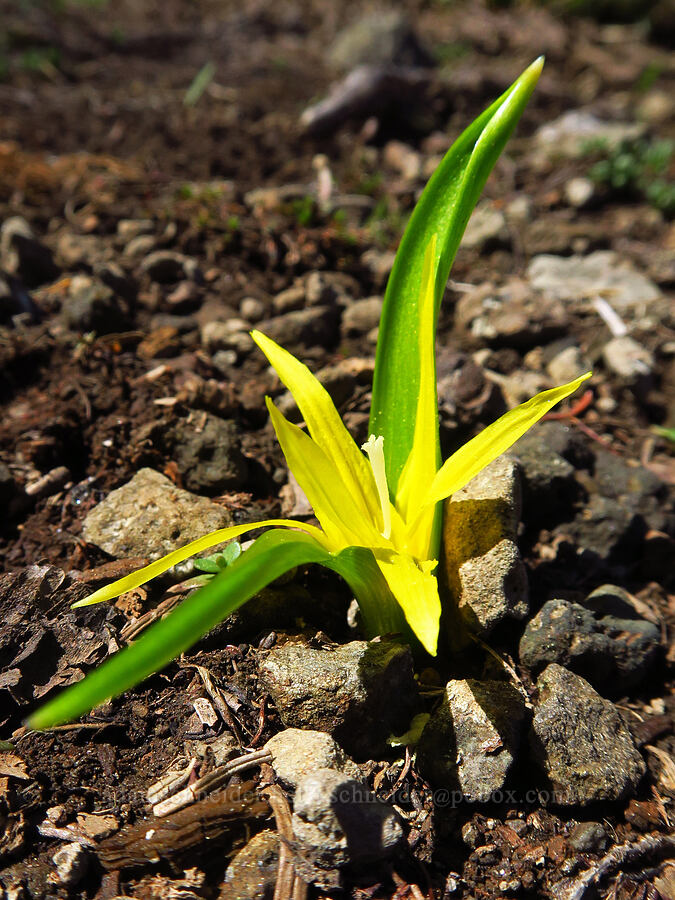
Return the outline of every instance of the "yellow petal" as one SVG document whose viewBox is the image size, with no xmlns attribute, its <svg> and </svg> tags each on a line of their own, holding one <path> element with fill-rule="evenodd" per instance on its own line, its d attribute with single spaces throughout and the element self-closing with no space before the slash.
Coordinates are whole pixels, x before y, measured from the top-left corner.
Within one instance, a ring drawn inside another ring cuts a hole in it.
<svg viewBox="0 0 675 900">
<path fill-rule="evenodd" d="M 369 515 L 376 522 L 380 512 L 380 505 L 372 471 L 370 466 L 345 427 L 328 393 L 307 367 L 265 335 L 258 331 L 252 331 L 251 336 L 265 355 L 295 399 L 312 438 L 330 460 L 363 516 Z"/>
<path fill-rule="evenodd" d="M 377 563 L 392 593 L 402 609 L 408 623 L 420 642 L 431 655 L 436 655 L 441 609 L 437 580 L 428 570 L 433 567 L 433 561 L 428 561 L 424 572 L 419 568 L 412 557 L 399 553 L 375 550 L 374 555 Z"/>
<path fill-rule="evenodd" d="M 431 485 L 425 499 L 425 504 L 434 504 L 451 495 L 463 487 L 476 475 L 491 462 L 512 446 L 519 438 L 557 403 L 573 393 L 593 373 L 586 373 L 570 383 L 542 392 L 504 415 L 463 446 L 450 457 L 438 472 Z"/>
<path fill-rule="evenodd" d="M 299 529 L 308 533 L 314 537 L 328 550 L 326 537 L 321 530 L 311 525 L 286 519 L 270 519 L 258 522 L 228 527 L 214 531 L 168 554 L 140 569 L 99 589 L 88 597 L 73 604 L 73 608 L 87 606 L 115 598 L 146 583 L 181 562 L 209 548 L 248 532 L 262 527 L 277 526 Z"/>
<path fill-rule="evenodd" d="M 267 397 L 267 405 L 278 440 L 289 467 L 309 500 L 330 544 L 331 551 L 336 552 L 348 546 L 386 546 L 386 542 L 376 529 L 376 521 L 359 509 L 341 479 L 341 475 L 321 447 L 297 426 L 288 421 Z"/>
<path fill-rule="evenodd" d="M 424 261 L 419 303 L 419 332 L 418 336 L 420 368 L 419 388 L 412 448 L 401 474 L 396 499 L 396 505 L 406 522 L 416 519 L 415 528 L 408 536 L 408 547 L 413 555 L 422 560 L 428 555 L 434 523 L 434 510 L 430 508 L 423 517 L 415 519 L 421 499 L 425 496 L 430 480 L 438 469 L 439 458 L 437 394 L 436 389 L 434 332 L 435 310 L 435 265 L 437 236 L 433 235 L 426 249 Z"/>
</svg>

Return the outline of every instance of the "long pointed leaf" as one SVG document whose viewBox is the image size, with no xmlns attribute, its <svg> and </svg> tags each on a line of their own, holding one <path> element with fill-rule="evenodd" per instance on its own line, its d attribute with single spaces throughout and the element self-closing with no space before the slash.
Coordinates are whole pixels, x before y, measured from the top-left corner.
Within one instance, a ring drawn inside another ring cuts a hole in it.
<svg viewBox="0 0 675 900">
<path fill-rule="evenodd" d="M 79 682 L 67 689 L 30 716 L 26 725 L 36 729 L 45 729 L 76 718 L 111 698 L 131 688 L 148 676 L 162 668 L 194 644 L 197 640 L 271 582 L 295 566 L 326 561 L 331 555 L 312 537 L 302 533 L 273 530 L 264 534 L 226 570 L 188 598 L 171 614 L 151 627 L 138 641 L 125 648 Z"/>
<path fill-rule="evenodd" d="M 338 554 L 331 554 L 312 536 L 298 532 L 272 530 L 264 534 L 222 573 L 189 597 L 173 612 L 153 626 L 133 644 L 125 648 L 80 681 L 34 712 L 27 720 L 28 727 L 40 730 L 73 720 L 109 699 L 133 687 L 187 650 L 201 637 L 275 579 L 294 567 L 311 563 L 321 564 L 340 574 L 353 590 L 361 606 L 366 633 L 371 637 L 384 633 L 401 632 L 413 639 L 402 612 L 391 593 L 369 549 L 350 547 Z"/>
<path fill-rule="evenodd" d="M 436 294 L 436 316 L 455 254 L 469 218 L 488 176 L 520 117 L 538 79 L 543 63 L 542 57 L 531 65 L 507 91 L 476 119 L 453 144 L 427 185 L 414 210 L 402 239 L 386 290 L 379 331 L 369 433 L 383 435 L 390 491 L 395 495 L 399 476 L 412 447 L 419 382 L 419 349 L 418 344 L 419 294 L 425 251 L 433 234 L 438 234 Z"/>
</svg>

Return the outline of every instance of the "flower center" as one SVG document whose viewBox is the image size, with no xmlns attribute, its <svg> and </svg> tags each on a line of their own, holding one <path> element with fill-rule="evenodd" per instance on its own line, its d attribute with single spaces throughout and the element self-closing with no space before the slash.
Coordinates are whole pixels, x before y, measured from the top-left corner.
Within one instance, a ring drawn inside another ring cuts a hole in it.
<svg viewBox="0 0 675 900">
<path fill-rule="evenodd" d="M 386 476 L 383 446 L 383 436 L 370 435 L 368 441 L 362 445 L 362 450 L 367 454 L 373 473 L 380 503 L 383 520 L 383 529 L 381 533 L 385 539 L 389 539 L 391 534 L 391 515 L 389 493 Z"/>
</svg>

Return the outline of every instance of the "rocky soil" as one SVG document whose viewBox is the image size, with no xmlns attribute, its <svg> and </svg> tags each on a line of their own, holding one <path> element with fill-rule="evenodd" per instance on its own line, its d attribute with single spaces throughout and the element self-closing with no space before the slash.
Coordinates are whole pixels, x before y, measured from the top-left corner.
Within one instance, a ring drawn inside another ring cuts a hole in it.
<svg viewBox="0 0 675 900">
<path fill-rule="evenodd" d="M 672 635 L 675 624 L 675 456 L 665 429 L 675 427 L 674 189 L 675 73 L 666 3 L 622 23 L 558 14 L 537 5 L 411 2 L 373 14 L 356 3 L 93 2 L 14 4 L 0 0 L 5 35 L 0 38 L 0 561 L 0 889 L 7 898 L 451 898 L 525 897 L 675 900 L 675 751 Z M 355 437 L 365 441 L 381 299 L 402 227 L 426 180 L 458 132 L 540 52 L 548 58 L 539 86 L 471 221 L 447 287 L 437 345 L 442 444 L 446 455 L 514 403 L 593 368 L 591 383 L 446 504 L 443 569 L 448 598 L 442 654 L 418 660 L 391 635 L 364 642 L 345 586 L 322 570 L 307 569 L 275 583 L 166 669 L 72 725 L 36 735 L 21 726 L 27 713 L 128 643 L 188 594 L 192 565 L 106 606 L 69 609 L 93 589 L 214 528 L 280 514 L 312 518 L 304 496 L 287 471 L 267 419 L 265 394 L 296 421 L 299 413 L 248 337 L 254 325 L 303 358 L 326 385 Z"/>
</svg>

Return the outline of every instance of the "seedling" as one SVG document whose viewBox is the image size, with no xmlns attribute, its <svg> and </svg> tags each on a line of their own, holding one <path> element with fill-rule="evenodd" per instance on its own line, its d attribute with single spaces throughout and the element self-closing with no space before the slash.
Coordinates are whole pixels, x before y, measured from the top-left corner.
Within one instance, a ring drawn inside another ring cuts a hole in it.
<svg viewBox="0 0 675 900">
<path fill-rule="evenodd" d="M 34 728 L 46 728 L 76 717 L 129 688 L 171 661 L 265 586 L 295 566 L 318 563 L 342 575 L 358 600 L 367 636 L 396 632 L 432 655 L 437 653 L 441 604 L 435 572 L 439 556 L 442 501 L 462 487 L 517 440 L 556 403 L 573 393 L 589 374 L 542 393 L 501 417 L 441 464 L 435 370 L 435 331 L 440 301 L 460 238 L 485 182 L 533 91 L 544 61 L 539 59 L 457 139 L 427 186 L 412 214 L 398 252 L 385 295 L 376 356 L 369 439 L 360 449 L 349 435 L 329 395 L 305 365 L 257 330 L 251 335 L 294 397 L 310 434 L 286 420 L 268 397 L 267 406 L 287 463 L 312 505 L 321 527 L 282 518 L 220 529 L 99 590 L 75 606 L 107 601 L 139 586 L 193 555 L 259 527 L 270 528 L 237 558 L 133 644 L 33 714 L 27 723 Z"/>
</svg>

